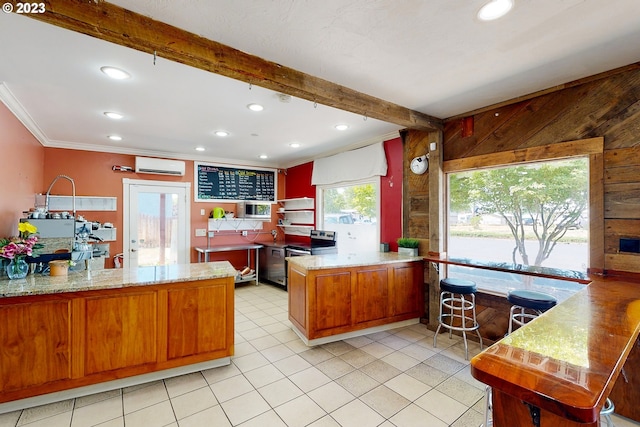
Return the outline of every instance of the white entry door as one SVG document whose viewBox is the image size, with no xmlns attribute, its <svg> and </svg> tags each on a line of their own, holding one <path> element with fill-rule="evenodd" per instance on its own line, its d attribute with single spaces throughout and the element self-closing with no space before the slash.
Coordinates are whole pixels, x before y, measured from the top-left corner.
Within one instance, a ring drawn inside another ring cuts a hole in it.
<svg viewBox="0 0 640 427">
<path fill-rule="evenodd" d="M 124 207 L 124 228 L 123 259 L 124 265 L 134 268 L 141 266 L 151 266 L 189 263 L 190 259 L 189 255 L 190 241 L 188 222 L 190 215 L 189 203 L 190 183 L 176 183 L 161 181 L 135 180 L 123 179 Z"/>
</svg>

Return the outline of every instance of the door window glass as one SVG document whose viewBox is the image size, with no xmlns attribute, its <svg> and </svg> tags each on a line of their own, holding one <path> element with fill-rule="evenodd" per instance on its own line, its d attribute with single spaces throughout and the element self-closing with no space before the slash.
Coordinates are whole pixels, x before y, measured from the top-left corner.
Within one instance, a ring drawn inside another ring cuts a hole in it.
<svg viewBox="0 0 640 427">
<path fill-rule="evenodd" d="M 138 266 L 146 266 L 165 265 L 178 263 L 178 201 L 178 194 L 173 193 L 150 193 L 140 192 L 138 196 L 138 211 L 137 215 L 138 233 Z"/>
</svg>

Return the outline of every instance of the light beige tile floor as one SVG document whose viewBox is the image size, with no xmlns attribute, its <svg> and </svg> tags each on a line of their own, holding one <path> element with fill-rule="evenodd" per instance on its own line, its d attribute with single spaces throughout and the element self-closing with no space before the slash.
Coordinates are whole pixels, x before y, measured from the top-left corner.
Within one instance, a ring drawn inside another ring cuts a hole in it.
<svg viewBox="0 0 640 427">
<path fill-rule="evenodd" d="M 401 427 L 480 426 L 484 420 L 484 386 L 471 377 L 461 341 L 443 334 L 438 340 L 438 348 L 433 348 L 433 334 L 423 325 L 416 325 L 309 348 L 292 332 L 287 317 L 287 293 L 273 286 L 247 284 L 236 288 L 236 338 L 235 354 L 230 365 L 152 383 L 0 415 L 0 427 L 16 426 L 77 427 L 97 426 L 106 427 L 224 427 L 231 426 L 254 427 Z M 616 427 L 626 427 L 640 425 L 615 416 Z M 471 342 L 470 354 L 477 354 L 478 346 Z"/>
</svg>

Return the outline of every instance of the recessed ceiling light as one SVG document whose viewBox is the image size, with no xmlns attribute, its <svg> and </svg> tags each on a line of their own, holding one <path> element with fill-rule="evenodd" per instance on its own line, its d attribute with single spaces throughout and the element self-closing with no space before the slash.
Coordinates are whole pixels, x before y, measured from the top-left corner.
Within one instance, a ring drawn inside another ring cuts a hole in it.
<svg viewBox="0 0 640 427">
<path fill-rule="evenodd" d="M 110 77 L 114 79 L 122 80 L 123 79 L 127 79 L 131 77 L 131 75 L 125 71 L 121 69 L 109 66 L 104 66 L 99 69 L 103 72 L 103 73 Z"/>
<path fill-rule="evenodd" d="M 339 124 L 335 126 L 335 130 L 336 129 L 340 131 L 343 131 L 348 129 L 349 127 L 348 125 L 344 124 Z"/>
<path fill-rule="evenodd" d="M 489 21 L 497 19 L 505 15 L 512 9 L 513 5 L 513 0 L 492 0 L 487 3 L 478 11 L 477 16 L 481 21 Z"/>
<path fill-rule="evenodd" d="M 118 120 L 123 118 L 123 115 L 119 113 L 113 112 L 104 112 L 104 115 L 112 119 L 114 119 Z"/>
<path fill-rule="evenodd" d="M 201 151 L 199 152 L 205 151 L 205 148 L 203 147 L 199 147 L 201 146 L 195 148 L 196 151 Z"/>
<path fill-rule="evenodd" d="M 229 135 L 229 132 L 222 130 L 217 130 L 219 131 L 215 131 L 215 135 L 221 137 L 225 137 Z"/>
<path fill-rule="evenodd" d="M 252 104 L 248 104 L 247 107 L 249 109 L 256 112 L 262 111 L 264 108 L 262 105 L 253 103 Z"/>
<path fill-rule="evenodd" d="M 123 138 L 121 136 L 115 135 L 109 135 L 108 138 L 109 139 L 113 141 L 121 141 Z"/>
<path fill-rule="evenodd" d="M 263 154 L 258 157 L 261 159 L 266 159 L 269 157 L 265 154 Z"/>
<path fill-rule="evenodd" d="M 289 146 L 293 148 L 298 148 L 302 145 L 299 143 L 290 143 Z"/>
</svg>

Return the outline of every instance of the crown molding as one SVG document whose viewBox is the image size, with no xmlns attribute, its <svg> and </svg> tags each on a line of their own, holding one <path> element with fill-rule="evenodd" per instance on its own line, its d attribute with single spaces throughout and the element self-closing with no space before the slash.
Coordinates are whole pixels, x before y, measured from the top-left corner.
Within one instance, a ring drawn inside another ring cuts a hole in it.
<svg viewBox="0 0 640 427">
<path fill-rule="evenodd" d="M 27 111 L 26 109 L 14 95 L 5 82 L 0 82 L 0 99 L 19 121 L 24 125 L 26 129 L 30 131 L 35 138 L 45 147 L 49 146 L 49 140 L 46 135 Z"/>
</svg>

